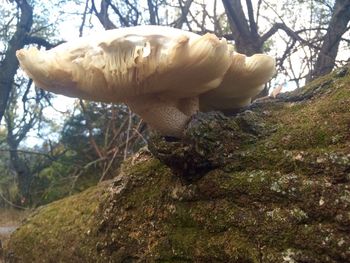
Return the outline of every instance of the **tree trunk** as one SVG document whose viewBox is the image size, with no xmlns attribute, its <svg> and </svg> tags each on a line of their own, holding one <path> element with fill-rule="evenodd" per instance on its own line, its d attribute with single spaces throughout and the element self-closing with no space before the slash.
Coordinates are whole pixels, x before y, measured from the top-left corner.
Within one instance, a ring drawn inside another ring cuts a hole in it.
<svg viewBox="0 0 350 263">
<path fill-rule="evenodd" d="M 18 154 L 17 148 L 13 149 L 11 147 L 10 154 L 11 166 L 15 171 L 17 176 L 19 192 L 20 192 L 22 198 L 22 202 L 25 204 L 30 203 L 30 187 L 32 180 L 32 173 L 31 173 L 29 168 L 26 164 L 20 157 Z"/>
<path fill-rule="evenodd" d="M 150 24 L 153 25 L 157 25 L 157 20 L 156 7 L 154 5 L 152 0 L 149 0 L 147 1 L 148 5 L 149 12 L 150 18 Z"/>
<path fill-rule="evenodd" d="M 92 8 L 95 14 L 104 28 L 105 28 L 105 30 L 113 29 L 117 28 L 116 27 L 110 19 L 108 13 L 109 2 L 108 4 L 107 1 L 103 0 L 100 4 L 100 11 L 98 11 L 95 5 L 94 1 L 92 1 Z"/>
<path fill-rule="evenodd" d="M 320 76 L 322 76 L 331 72 L 335 64 L 335 61 L 338 51 L 339 44 L 342 36 L 347 30 L 347 25 L 350 20 L 350 0 L 337 0 L 334 5 L 332 17 L 329 24 L 323 43 L 318 55 L 317 60 L 312 71 L 309 76 L 308 81 L 310 81 Z"/>
<path fill-rule="evenodd" d="M 16 51 L 24 47 L 26 40 L 27 34 L 30 32 L 33 20 L 33 16 L 32 7 L 28 4 L 26 0 L 16 0 L 17 4 L 21 11 L 21 15 L 18 22 L 16 31 L 13 36 L 9 42 L 8 48 L 5 54 L 5 59 L 1 62 L 0 81 L 0 123 L 7 107 L 9 95 L 13 85 L 15 75 L 17 71 L 19 65 L 18 61 L 16 57 Z"/>
<path fill-rule="evenodd" d="M 18 147 L 20 143 L 24 137 L 27 132 L 19 131 L 15 135 L 14 133 L 15 127 L 14 123 L 12 119 L 9 115 L 7 110 L 5 117 L 6 122 L 8 130 L 6 139 L 9 148 L 10 160 L 11 167 L 17 176 L 19 192 L 23 199 L 22 201 L 27 203 L 30 199 L 30 195 L 29 191 L 32 178 L 32 174 L 29 168 L 23 159 L 19 156 L 18 151 Z M 16 139 L 16 135 L 20 137 Z"/>
<path fill-rule="evenodd" d="M 149 139 L 152 155 L 145 149 L 127 160 L 116 172 L 114 181 L 105 182 L 82 193 L 48 205 L 35 213 L 12 235 L 5 252 L 8 262 L 51 262 L 54 254 L 56 262 L 166 262 L 279 263 L 284 262 L 307 263 L 350 263 L 350 182 L 349 113 L 350 93 L 350 69 L 344 68 L 336 73 L 306 87 L 256 104 L 249 110 L 232 117 L 225 117 L 218 113 L 199 114 L 191 120 L 182 140 L 169 142 L 161 138 Z M 162 164 L 155 156 L 168 166 Z"/>
<path fill-rule="evenodd" d="M 236 50 L 239 52 L 250 56 L 257 53 L 262 53 L 262 48 L 263 44 L 259 35 L 257 31 L 257 25 L 252 15 L 249 15 L 249 25 L 245 16 L 242 5 L 240 0 L 223 0 L 223 4 L 225 8 L 227 16 L 229 20 L 231 30 L 234 38 Z M 249 1 L 247 1 L 248 12 L 252 13 L 253 11 Z"/>
</svg>

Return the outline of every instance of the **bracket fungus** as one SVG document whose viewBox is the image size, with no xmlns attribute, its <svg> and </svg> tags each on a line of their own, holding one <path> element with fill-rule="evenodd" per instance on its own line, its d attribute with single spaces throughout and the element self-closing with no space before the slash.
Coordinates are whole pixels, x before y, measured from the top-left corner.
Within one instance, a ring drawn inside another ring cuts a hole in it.
<svg viewBox="0 0 350 263">
<path fill-rule="evenodd" d="M 62 44 L 50 50 L 41 51 L 33 47 L 16 51 L 22 69 L 32 78 L 37 86 L 46 90 L 72 97 L 104 102 L 125 103 L 151 126 L 163 135 L 181 137 L 183 130 L 193 114 L 200 110 L 228 110 L 248 105 L 252 97 L 258 94 L 262 87 L 274 74 L 274 59 L 265 55 L 257 55 L 249 57 L 233 52 L 233 48 L 224 39 L 220 39 L 212 34 L 201 35 L 173 28 L 158 26 L 139 26 L 127 28 L 110 30 L 88 37 L 83 37 L 76 40 Z"/>
</svg>

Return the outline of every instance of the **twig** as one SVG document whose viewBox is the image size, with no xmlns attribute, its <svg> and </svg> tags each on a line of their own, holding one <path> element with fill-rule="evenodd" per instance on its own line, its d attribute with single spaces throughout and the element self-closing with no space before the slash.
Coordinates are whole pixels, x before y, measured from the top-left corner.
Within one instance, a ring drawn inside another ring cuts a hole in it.
<svg viewBox="0 0 350 263">
<path fill-rule="evenodd" d="M 144 137 L 138 130 L 139 129 L 135 129 L 134 127 L 134 131 L 138 136 L 139 134 L 139 136 L 143 141 L 146 145 L 147 143 L 147 141 Z"/>
<path fill-rule="evenodd" d="M 103 158 L 103 156 L 94 138 L 93 133 L 93 129 L 91 124 L 91 120 L 90 117 L 87 112 L 84 104 L 82 100 L 80 98 L 79 103 L 82 109 L 84 117 L 86 121 L 86 126 L 88 130 L 89 134 L 89 138 L 90 142 L 96 153 L 99 157 L 99 158 Z"/>
<path fill-rule="evenodd" d="M 104 158 L 100 158 L 95 160 L 91 162 L 90 162 L 82 167 L 79 172 L 75 177 L 72 183 L 71 188 L 69 194 L 70 195 L 71 195 L 75 186 L 77 181 L 79 178 L 83 173 L 85 171 L 91 166 L 99 162 L 106 160 L 106 157 L 102 157 Z"/>
<path fill-rule="evenodd" d="M 8 204 L 13 207 L 24 210 L 29 210 L 29 208 L 17 205 L 13 203 L 4 197 L 2 193 L 1 192 L 0 190 L 0 197 Z"/>
<path fill-rule="evenodd" d="M 127 134 L 125 146 L 124 153 L 124 160 L 126 160 L 128 149 L 128 145 L 130 134 L 132 117 L 132 114 L 129 108 L 129 118 L 128 123 Z"/>
<path fill-rule="evenodd" d="M 85 6 L 82 19 L 82 22 L 79 29 L 79 37 L 82 37 L 83 35 L 83 30 L 85 25 L 87 12 L 89 3 L 90 0 L 86 0 Z"/>
<path fill-rule="evenodd" d="M 112 159 L 110 160 L 106 168 L 103 172 L 102 176 L 100 177 L 99 182 L 102 182 L 107 174 L 113 163 L 116 157 L 118 152 L 119 152 L 119 149 L 116 149 L 114 152 Z"/>
</svg>

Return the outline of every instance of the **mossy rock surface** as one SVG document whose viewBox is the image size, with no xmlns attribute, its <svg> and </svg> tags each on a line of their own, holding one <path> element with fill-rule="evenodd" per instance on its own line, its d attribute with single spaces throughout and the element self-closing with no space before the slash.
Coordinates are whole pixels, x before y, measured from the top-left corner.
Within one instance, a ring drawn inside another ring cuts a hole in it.
<svg viewBox="0 0 350 263">
<path fill-rule="evenodd" d="M 48 205 L 38 210 L 13 234 L 6 250 L 8 262 L 235 262 L 239 263 L 284 262 L 350 262 L 350 75 L 344 69 L 312 83 L 303 89 L 257 104 L 250 110 L 233 117 L 225 117 L 217 113 L 199 117 L 191 123 L 182 142 L 167 142 L 159 138 L 151 143 L 152 156 L 149 152 L 141 152 L 124 163 L 114 181 L 104 183 L 79 194 Z"/>
</svg>

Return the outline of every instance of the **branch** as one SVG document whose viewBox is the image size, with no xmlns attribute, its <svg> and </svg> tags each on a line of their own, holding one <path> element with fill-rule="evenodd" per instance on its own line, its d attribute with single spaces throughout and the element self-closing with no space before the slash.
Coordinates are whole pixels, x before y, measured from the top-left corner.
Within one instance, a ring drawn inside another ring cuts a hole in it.
<svg viewBox="0 0 350 263">
<path fill-rule="evenodd" d="M 344 41 L 348 43 L 349 45 L 350 43 L 350 39 L 342 38 L 341 37 L 341 41 Z"/>
<path fill-rule="evenodd" d="M 62 43 L 63 43 L 63 41 L 56 44 L 52 44 L 43 38 L 36 36 L 26 36 L 25 41 L 25 45 L 32 44 L 37 44 L 37 45 L 45 47 L 46 49 L 50 49 Z"/>
<path fill-rule="evenodd" d="M 226 10 L 228 16 L 231 21 L 230 25 L 232 23 L 237 30 L 237 34 L 239 32 L 245 32 L 245 31 L 242 26 L 240 22 L 239 17 L 235 11 L 235 8 L 234 8 L 229 0 L 222 0 L 224 6 Z"/>
<path fill-rule="evenodd" d="M 121 24 L 121 25 L 125 27 L 129 27 L 130 25 L 128 20 L 121 14 L 119 10 L 116 6 L 112 4 L 110 0 L 103 0 L 101 3 L 101 7 L 102 5 L 102 3 L 105 2 L 107 3 L 107 9 L 109 5 L 118 16 Z"/>
<path fill-rule="evenodd" d="M 85 6 L 82 18 L 82 22 L 79 28 L 79 37 L 82 37 L 83 35 L 83 31 L 85 24 L 86 20 L 86 16 L 88 11 L 89 0 L 86 0 Z"/>
<path fill-rule="evenodd" d="M 124 0 L 127 5 L 135 12 L 136 16 L 136 17 L 133 21 L 132 25 L 134 26 L 138 25 L 138 21 L 139 19 L 140 13 L 137 7 L 130 3 L 129 0 Z M 130 20 L 129 23 L 130 25 Z M 137 2 L 136 3 L 137 5 Z"/>
<path fill-rule="evenodd" d="M 5 57 L 1 64 L 0 79 L 0 123 L 8 104 L 9 95 L 13 85 L 15 75 L 17 71 L 18 67 L 18 61 L 16 57 L 16 51 L 22 48 L 25 44 L 25 39 L 30 30 L 32 26 L 33 20 L 33 16 L 32 7 L 28 4 L 26 0 L 17 0 L 16 2 L 21 11 L 21 14 L 17 24 L 16 31 L 9 42 L 8 48 L 5 53 Z"/>
<path fill-rule="evenodd" d="M 89 135 L 89 139 L 91 144 L 99 158 L 103 158 L 104 157 L 99 148 L 93 136 L 93 128 L 92 128 L 90 116 L 88 114 L 86 110 L 86 108 L 82 100 L 80 98 L 79 102 L 80 106 L 81 106 L 84 117 L 86 121 L 86 126 L 88 130 Z"/>
<path fill-rule="evenodd" d="M 262 4 L 262 0 L 259 0 L 257 6 L 257 8 L 256 19 L 255 19 L 257 26 L 258 24 L 260 14 L 261 4 Z"/>
<path fill-rule="evenodd" d="M 251 0 L 246 0 L 246 3 L 248 11 L 249 22 L 251 31 L 254 35 L 258 35 L 258 32 L 257 25 L 254 19 L 254 13 L 252 4 Z"/>
<path fill-rule="evenodd" d="M 33 83 L 33 80 L 31 79 L 29 79 L 27 85 L 26 84 L 26 89 L 22 97 L 23 109 L 25 113 L 27 111 L 26 104 L 26 103 L 28 99 L 28 95 L 31 87 Z"/>
<path fill-rule="evenodd" d="M 128 144 L 130 136 L 131 125 L 132 119 L 132 113 L 129 108 L 128 124 L 128 127 L 126 133 L 126 139 L 124 153 L 124 158 L 122 159 L 126 160 L 127 155 L 128 151 Z"/>
<path fill-rule="evenodd" d="M 26 154 L 29 154 L 42 156 L 54 161 L 55 160 L 57 159 L 57 157 L 55 158 L 55 156 L 51 156 L 51 155 L 39 152 L 32 151 L 28 150 L 10 149 L 0 149 L 0 152 L 14 152 Z M 60 157 L 63 154 L 59 154 Z M 64 153 L 66 152 L 65 150 Z"/>
<path fill-rule="evenodd" d="M 284 70 L 283 64 L 285 60 L 291 52 L 294 47 L 296 43 L 296 40 L 295 39 L 291 39 L 291 43 L 286 45 L 288 46 L 287 47 L 284 52 L 282 56 L 278 61 L 277 65 L 282 69 Z"/>
<path fill-rule="evenodd" d="M 179 18 L 174 22 L 174 27 L 177 28 L 181 28 L 183 25 L 187 20 L 187 16 L 189 12 L 191 6 L 193 2 L 193 0 L 187 0 L 183 6 L 183 4 L 182 0 L 179 0 L 179 6 L 181 10 L 181 14 Z"/>
<path fill-rule="evenodd" d="M 21 209 L 24 210 L 29 210 L 30 208 L 25 207 L 17 205 L 13 203 L 7 199 L 6 199 L 4 195 L 0 192 L 0 197 L 9 205 L 15 208 Z"/>
<path fill-rule="evenodd" d="M 298 33 L 294 31 L 285 24 L 283 23 L 275 23 L 266 33 L 261 36 L 261 39 L 262 43 L 263 43 L 269 39 L 272 36 L 279 30 L 283 30 L 287 35 L 293 39 L 309 46 L 317 50 L 319 50 L 319 48 L 308 41 L 299 36 L 299 34 Z"/>
<path fill-rule="evenodd" d="M 156 16 L 155 7 L 153 3 L 153 0 L 147 0 L 148 7 L 149 11 L 150 19 L 150 23 L 151 25 L 155 25 L 157 24 L 156 21 Z"/>
<path fill-rule="evenodd" d="M 101 1 L 101 5 L 100 12 L 98 12 L 96 6 L 95 7 L 95 2 L 96 1 L 92 0 L 92 9 L 102 25 L 106 30 L 111 29 L 115 29 L 116 27 L 113 23 L 109 18 L 108 13 L 108 4 L 103 0 Z"/>
</svg>

